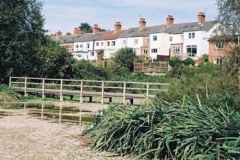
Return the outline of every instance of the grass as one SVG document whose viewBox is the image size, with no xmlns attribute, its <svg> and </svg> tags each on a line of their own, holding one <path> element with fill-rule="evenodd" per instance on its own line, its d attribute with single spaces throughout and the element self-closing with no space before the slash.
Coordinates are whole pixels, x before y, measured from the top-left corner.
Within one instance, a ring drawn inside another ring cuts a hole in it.
<svg viewBox="0 0 240 160">
<path fill-rule="evenodd" d="M 102 111 L 102 116 L 95 117 L 92 128 L 86 129 L 83 133 L 83 135 L 88 136 L 93 140 L 91 145 L 92 149 L 110 151 L 123 155 L 127 154 L 138 155 L 138 158 L 161 159 L 178 159 L 182 160 L 189 159 L 225 159 L 236 160 L 240 158 L 240 113 L 232 107 L 227 106 L 227 105 L 219 107 L 209 107 L 201 104 L 200 100 L 196 102 L 187 97 L 182 102 L 174 103 L 163 102 L 156 105 L 144 105 L 137 107 L 121 105 L 112 105 L 107 109 Z"/>
</svg>

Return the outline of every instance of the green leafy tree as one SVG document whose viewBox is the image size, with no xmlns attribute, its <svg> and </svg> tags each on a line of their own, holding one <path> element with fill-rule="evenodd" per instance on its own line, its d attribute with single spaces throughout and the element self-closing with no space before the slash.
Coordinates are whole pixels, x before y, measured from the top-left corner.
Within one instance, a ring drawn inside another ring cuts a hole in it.
<svg viewBox="0 0 240 160">
<path fill-rule="evenodd" d="M 123 48 L 118 51 L 117 52 L 115 57 L 114 60 L 116 64 L 122 67 L 128 68 L 130 72 L 131 71 L 132 73 L 134 65 L 135 58 L 136 60 L 136 55 L 135 51 L 131 48 Z"/>
<path fill-rule="evenodd" d="M 217 0 L 217 5 L 219 13 L 218 16 L 218 20 L 221 25 L 222 30 L 225 34 L 232 35 L 240 34 L 240 17 L 239 19 L 240 13 L 240 1 L 238 0 Z"/>
<path fill-rule="evenodd" d="M 41 14 L 42 3 L 36 0 L 1 0 L 0 3 L 0 43 L 0 69 L 0 81 L 2 81 L 11 75 L 19 76 L 32 75 L 36 69 L 36 65 L 38 61 L 38 57 L 37 52 L 38 46 L 44 43 L 45 39 L 45 31 L 43 28 L 44 24 L 44 20 Z"/>
<path fill-rule="evenodd" d="M 218 16 L 218 20 L 221 26 L 224 38 L 225 39 L 230 36 L 231 37 L 231 41 L 229 42 L 235 42 L 236 44 L 233 49 L 229 51 L 225 50 L 225 55 L 223 66 L 228 69 L 228 72 L 232 73 L 232 75 L 236 76 L 236 78 L 240 76 L 240 49 L 240 43 L 239 45 L 240 37 L 240 1 L 238 0 L 217 0 L 217 4 L 219 13 Z"/>
<path fill-rule="evenodd" d="M 79 27 L 80 30 L 86 33 L 91 33 L 93 31 L 91 25 L 89 23 L 83 22 L 85 23 L 81 23 Z"/>
</svg>

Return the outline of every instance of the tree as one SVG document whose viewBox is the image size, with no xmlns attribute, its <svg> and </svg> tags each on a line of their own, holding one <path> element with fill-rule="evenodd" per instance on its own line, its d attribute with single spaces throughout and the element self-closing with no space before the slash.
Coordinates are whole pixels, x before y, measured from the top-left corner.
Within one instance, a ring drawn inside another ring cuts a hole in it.
<svg viewBox="0 0 240 160">
<path fill-rule="evenodd" d="M 47 77 L 64 78 L 68 78 L 72 77 L 72 66 L 74 63 L 71 54 L 67 53 L 66 48 L 60 46 L 60 44 L 50 39 L 50 37 L 45 34 L 47 32 L 43 29 L 44 23 L 44 19 L 41 13 L 42 3 L 37 0 L 1 0 L 0 3 L 0 71 L 0 82 L 4 81 L 10 76 L 24 76 Z"/>
<path fill-rule="evenodd" d="M 40 45 L 45 42 L 45 31 L 43 28 L 44 24 L 44 20 L 41 14 L 42 3 L 41 3 L 36 0 L 1 0 L 0 3 L 0 43 L 0 69 L 0 82 L 6 78 L 11 75 L 19 76 L 32 75 L 35 69 L 38 59 L 37 51 L 39 46 Z"/>
<path fill-rule="evenodd" d="M 235 35 L 240 34 L 240 1 L 238 0 L 217 0 L 217 5 L 219 13 L 218 16 L 218 20 L 221 25 L 222 30 L 225 34 L 230 35 Z"/>
<path fill-rule="evenodd" d="M 135 58 L 136 60 L 136 55 L 135 51 L 131 48 L 124 48 L 120 49 L 118 52 L 117 50 L 116 57 L 114 59 L 115 63 L 120 66 L 123 67 L 128 68 L 130 72 L 131 71 L 132 73 L 134 65 Z"/>
<path fill-rule="evenodd" d="M 232 50 L 228 51 L 224 51 L 226 52 L 225 54 L 226 56 L 223 63 L 224 67 L 228 69 L 228 71 L 234 75 L 234 76 L 239 77 L 240 71 L 240 46 L 239 42 L 240 38 L 240 1 L 238 0 L 217 0 L 218 12 L 219 10 L 218 20 L 222 29 L 223 33 L 225 34 L 224 39 L 228 39 L 226 38 L 230 36 L 231 38 L 230 42 L 235 42 L 237 45 L 234 46 Z"/>
<path fill-rule="evenodd" d="M 81 23 L 79 27 L 80 30 L 86 33 L 91 33 L 93 31 L 92 28 L 88 23 L 84 22 L 85 23 Z"/>
</svg>

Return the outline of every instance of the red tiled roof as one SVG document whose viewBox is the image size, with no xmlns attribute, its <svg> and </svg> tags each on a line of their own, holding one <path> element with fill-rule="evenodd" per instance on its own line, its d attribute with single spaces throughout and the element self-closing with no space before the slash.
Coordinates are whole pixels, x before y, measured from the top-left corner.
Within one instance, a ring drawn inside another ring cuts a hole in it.
<svg viewBox="0 0 240 160">
<path fill-rule="evenodd" d="M 96 39 L 97 41 L 106 40 L 112 40 L 117 39 L 124 31 L 125 33 L 125 30 L 121 30 L 119 31 L 107 31 L 105 32 Z"/>
</svg>

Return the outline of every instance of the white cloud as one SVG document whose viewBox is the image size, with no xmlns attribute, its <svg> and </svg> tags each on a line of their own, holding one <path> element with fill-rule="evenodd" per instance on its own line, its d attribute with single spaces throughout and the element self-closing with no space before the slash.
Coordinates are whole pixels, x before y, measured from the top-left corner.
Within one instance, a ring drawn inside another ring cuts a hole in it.
<svg viewBox="0 0 240 160">
<path fill-rule="evenodd" d="M 156 25 L 160 24 L 165 23 L 167 14 L 171 14 L 175 17 L 175 22 L 178 23 L 193 21 L 197 21 L 197 15 L 198 11 L 206 11 L 206 20 L 213 20 L 217 15 L 216 7 L 214 1 L 206 0 L 197 1 L 195 0 L 170 0 L 166 1 L 156 0 L 138 0 L 134 1 L 128 0 L 98 0 L 92 1 L 66 0 L 60 0 L 56 2 L 55 0 L 47 0 L 44 5 L 43 12 L 46 22 L 45 28 L 51 31 L 49 33 L 53 33 L 60 29 L 64 33 L 68 32 L 72 32 L 73 28 L 79 26 L 81 22 L 86 22 L 90 24 L 90 25 L 97 24 L 102 28 L 107 29 L 113 29 L 114 21 L 121 21 L 124 28 L 134 27 L 138 26 L 139 15 L 147 19 L 147 25 Z"/>
</svg>

